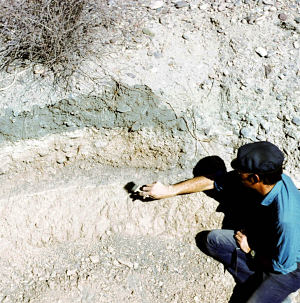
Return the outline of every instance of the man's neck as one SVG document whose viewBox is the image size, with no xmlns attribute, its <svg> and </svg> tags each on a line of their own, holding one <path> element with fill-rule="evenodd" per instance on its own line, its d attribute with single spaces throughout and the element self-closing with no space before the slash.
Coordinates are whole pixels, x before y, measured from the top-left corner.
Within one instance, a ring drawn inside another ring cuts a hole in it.
<svg viewBox="0 0 300 303">
<path fill-rule="evenodd" d="M 271 185 L 260 184 L 262 185 L 258 187 L 257 190 L 261 195 L 265 196 L 274 188 L 275 184 Z"/>
</svg>

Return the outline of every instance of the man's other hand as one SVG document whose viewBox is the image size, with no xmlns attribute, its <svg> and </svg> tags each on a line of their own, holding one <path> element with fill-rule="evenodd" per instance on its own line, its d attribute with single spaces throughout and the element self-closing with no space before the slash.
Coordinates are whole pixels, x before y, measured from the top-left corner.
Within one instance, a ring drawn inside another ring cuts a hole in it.
<svg viewBox="0 0 300 303">
<path fill-rule="evenodd" d="M 235 233 L 235 238 L 241 250 L 245 252 L 245 253 L 249 253 L 251 250 L 248 244 L 247 236 L 240 231 L 237 231 L 236 235 Z"/>
</svg>

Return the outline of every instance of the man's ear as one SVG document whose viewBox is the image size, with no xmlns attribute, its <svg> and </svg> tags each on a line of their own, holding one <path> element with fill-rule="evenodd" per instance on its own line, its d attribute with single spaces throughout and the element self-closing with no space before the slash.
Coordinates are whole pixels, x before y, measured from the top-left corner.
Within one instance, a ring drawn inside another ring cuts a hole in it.
<svg viewBox="0 0 300 303">
<path fill-rule="evenodd" d="M 251 177 L 251 182 L 253 182 L 253 184 L 260 182 L 260 178 L 258 174 L 252 174 Z"/>
</svg>

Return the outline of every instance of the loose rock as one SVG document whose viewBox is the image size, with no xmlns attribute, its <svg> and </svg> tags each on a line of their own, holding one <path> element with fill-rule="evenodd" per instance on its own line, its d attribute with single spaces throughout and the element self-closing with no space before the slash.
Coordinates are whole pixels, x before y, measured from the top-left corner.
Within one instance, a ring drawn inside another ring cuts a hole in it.
<svg viewBox="0 0 300 303">
<path fill-rule="evenodd" d="M 182 35 L 183 39 L 188 40 L 190 40 L 190 38 L 188 34 L 186 33 L 185 33 Z"/>
<path fill-rule="evenodd" d="M 199 8 L 201 10 L 208 10 L 206 9 L 210 8 L 210 5 L 208 3 L 204 3 L 200 5 Z"/>
<path fill-rule="evenodd" d="M 158 51 L 155 51 L 153 54 L 153 56 L 157 59 L 161 58 L 162 57 L 162 53 Z"/>
<path fill-rule="evenodd" d="M 94 255 L 90 256 L 90 258 L 91 262 L 95 264 L 98 263 L 99 263 L 100 259 L 98 255 Z"/>
<path fill-rule="evenodd" d="M 272 5 L 270 6 L 274 5 L 274 1 L 272 0 L 263 0 L 263 4 L 268 5 Z"/>
<path fill-rule="evenodd" d="M 155 35 L 150 29 L 146 28 L 145 28 L 141 31 L 146 35 L 147 35 L 151 37 L 154 37 Z"/>
<path fill-rule="evenodd" d="M 34 73 L 37 74 L 44 74 L 45 72 L 45 67 L 41 64 L 36 64 L 33 69 Z"/>
<path fill-rule="evenodd" d="M 271 73 L 272 71 L 272 67 L 269 65 L 267 65 L 263 68 L 265 68 L 265 77 L 268 78 L 268 77 Z"/>
<path fill-rule="evenodd" d="M 261 56 L 262 57 L 266 57 L 268 54 L 267 50 L 262 47 L 257 47 L 259 48 L 255 48 L 257 49 L 255 50 L 257 54 Z"/>
<path fill-rule="evenodd" d="M 121 264 L 126 266 L 130 268 L 133 268 L 134 266 L 134 264 L 130 261 L 124 258 L 118 258 L 117 261 Z"/>
<path fill-rule="evenodd" d="M 130 106 L 125 103 L 120 103 L 117 108 L 117 112 L 123 113 L 128 112 L 130 112 L 132 110 Z"/>
<path fill-rule="evenodd" d="M 300 117 L 295 117 L 292 119 L 292 123 L 293 123 L 298 126 L 300 126 Z"/>
<path fill-rule="evenodd" d="M 157 9 L 158 9 L 164 6 L 164 2 L 162 1 L 153 1 L 155 2 L 151 2 L 149 6 L 149 8 L 154 10 Z"/>
<path fill-rule="evenodd" d="M 286 14 L 282 13 L 281 12 L 278 16 L 278 18 L 282 21 L 286 21 L 288 17 L 287 16 Z"/>
<path fill-rule="evenodd" d="M 248 127 L 245 127 L 241 129 L 240 133 L 242 137 L 249 139 L 253 141 L 257 140 L 256 139 L 256 134 L 253 129 Z"/>
<path fill-rule="evenodd" d="M 175 6 L 177 9 L 184 8 L 184 7 L 188 7 L 189 5 L 190 4 L 184 1 L 180 1 L 176 3 Z"/>
<path fill-rule="evenodd" d="M 136 78 L 136 75 L 135 75 L 131 73 L 127 73 L 127 76 L 133 79 Z"/>
<path fill-rule="evenodd" d="M 67 270 L 66 274 L 68 275 L 66 276 L 74 276 L 77 272 L 77 270 L 75 269 L 71 270 Z"/>
</svg>

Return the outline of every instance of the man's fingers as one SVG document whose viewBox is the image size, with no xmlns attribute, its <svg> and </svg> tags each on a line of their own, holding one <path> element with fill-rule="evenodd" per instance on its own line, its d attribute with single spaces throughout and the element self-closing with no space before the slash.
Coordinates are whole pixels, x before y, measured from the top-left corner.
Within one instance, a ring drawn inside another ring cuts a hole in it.
<svg viewBox="0 0 300 303">
<path fill-rule="evenodd" d="M 246 235 L 241 232 L 242 231 L 237 231 L 235 235 L 237 238 L 237 236 L 241 238 L 242 237 Z"/>
<path fill-rule="evenodd" d="M 239 242 L 241 242 L 242 241 L 244 237 L 247 237 L 242 233 L 243 232 L 237 231 L 235 235 L 236 240 Z"/>
<path fill-rule="evenodd" d="M 146 185 L 141 188 L 140 194 L 143 198 L 147 198 L 152 197 L 152 193 L 153 187 L 155 183 L 154 184 L 150 184 Z"/>
<path fill-rule="evenodd" d="M 235 239 L 238 241 L 241 241 L 241 237 L 237 235 L 235 235 Z"/>
<path fill-rule="evenodd" d="M 150 192 L 147 192 L 144 191 L 140 192 L 140 195 L 144 197 L 145 199 L 145 197 L 149 197 L 150 196 Z"/>
<path fill-rule="evenodd" d="M 151 191 L 151 190 L 153 186 L 154 185 L 148 185 L 144 186 L 140 189 L 143 191 Z"/>
<path fill-rule="evenodd" d="M 158 183 L 156 182 L 153 183 L 144 185 L 144 186 L 149 187 L 151 187 L 155 185 L 156 184 Z"/>
<path fill-rule="evenodd" d="M 156 199 L 160 199 L 166 197 L 168 197 L 168 187 L 158 181 L 156 183 L 150 184 L 145 185 L 140 188 L 140 195 L 146 198 Z"/>
<path fill-rule="evenodd" d="M 143 188 L 141 192 L 140 190 L 140 194 L 144 197 L 147 197 L 151 196 L 151 188 Z"/>
<path fill-rule="evenodd" d="M 248 244 L 247 237 L 243 232 L 239 231 L 238 230 L 234 236 L 236 240 L 242 251 L 246 252 L 244 253 L 249 253 L 250 249 L 251 250 Z"/>
</svg>

